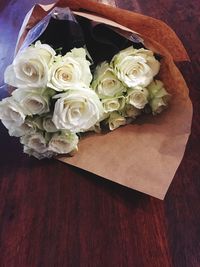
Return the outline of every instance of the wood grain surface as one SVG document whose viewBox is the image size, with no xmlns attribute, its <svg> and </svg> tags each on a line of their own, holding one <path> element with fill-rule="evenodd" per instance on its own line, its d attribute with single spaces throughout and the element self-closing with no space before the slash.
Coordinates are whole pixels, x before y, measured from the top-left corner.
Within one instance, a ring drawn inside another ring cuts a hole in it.
<svg viewBox="0 0 200 267">
<path fill-rule="evenodd" d="M 179 63 L 178 66 L 185 78 L 189 88 L 194 110 L 192 131 L 183 160 L 176 174 L 164 202 L 108 181 L 86 172 L 54 160 L 45 160 L 39 161 L 24 155 L 17 139 L 9 137 L 5 128 L 0 124 L 0 267 L 108 267 L 200 267 L 200 137 L 200 56 L 199 52 L 200 34 L 199 20 L 200 16 L 200 9 L 199 0 L 153 0 L 149 1 L 137 0 L 117 0 L 111 2 L 122 8 L 131 10 L 160 19 L 167 23 L 174 29 L 186 48 L 191 59 L 191 63 Z M 0 0 L 0 98 L 7 96 L 3 81 L 3 73 L 7 65 L 11 63 L 18 32 L 24 16 L 35 2 L 31 0 L 27 1 L 19 0 Z M 51 3 L 51 1 L 40 1 L 40 3 Z"/>
</svg>

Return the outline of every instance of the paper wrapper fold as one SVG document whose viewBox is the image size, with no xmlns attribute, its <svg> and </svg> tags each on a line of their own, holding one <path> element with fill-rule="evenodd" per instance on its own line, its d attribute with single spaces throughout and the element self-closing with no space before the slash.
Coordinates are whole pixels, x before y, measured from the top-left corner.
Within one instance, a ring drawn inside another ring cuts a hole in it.
<svg viewBox="0 0 200 267">
<path fill-rule="evenodd" d="M 46 16 L 49 10 L 56 6 L 61 7 L 68 7 L 72 10 L 78 12 L 85 12 L 86 14 L 79 13 L 95 21 L 102 22 L 115 27 L 119 30 L 136 33 L 144 40 L 144 46 L 163 56 L 159 77 L 164 83 L 169 93 L 172 95 L 170 104 L 168 109 L 158 116 L 147 116 L 137 120 L 135 124 L 128 125 L 106 134 L 89 134 L 82 138 L 79 144 L 79 151 L 74 157 L 58 157 L 60 161 L 73 165 L 123 185 L 148 194 L 157 198 L 163 199 L 179 165 L 182 159 L 187 141 L 190 134 L 192 115 L 192 105 L 188 95 L 188 88 L 181 74 L 173 62 L 189 60 L 188 56 L 182 44 L 172 29 L 162 22 L 153 18 L 101 4 L 83 0 L 64 1 L 64 0 L 50 6 L 44 6 L 36 5 L 27 15 L 20 32 L 17 46 L 17 50 L 20 48 L 29 30 Z"/>
</svg>

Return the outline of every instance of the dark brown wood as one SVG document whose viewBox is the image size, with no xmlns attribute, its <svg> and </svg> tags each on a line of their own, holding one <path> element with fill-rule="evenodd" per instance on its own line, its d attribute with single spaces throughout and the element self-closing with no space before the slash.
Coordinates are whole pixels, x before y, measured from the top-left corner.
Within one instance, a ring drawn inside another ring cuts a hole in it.
<svg viewBox="0 0 200 267">
<path fill-rule="evenodd" d="M 161 201 L 105 180 L 96 176 L 54 160 L 46 160 L 38 161 L 23 154 L 17 139 L 9 137 L 5 128 L 1 124 L 0 131 L 0 267 L 45 267 L 62 266 L 73 267 L 79 266 L 104 267 L 200 267 L 200 261 L 200 138 L 200 56 L 199 52 L 200 34 L 199 25 L 200 9 L 199 0 L 134 1 L 116 0 L 116 4 L 120 7 L 135 11 L 161 19 L 169 24 L 176 32 L 183 42 L 191 58 L 192 63 L 179 63 L 178 66 L 182 72 L 187 82 L 194 108 L 192 131 L 183 160 L 177 172 L 164 201 Z M 3 73 L 6 66 L 11 62 L 18 31 L 25 14 L 36 1 L 12 1 L 0 0 L 0 86 L 3 85 Z M 7 93 L 1 86 L 0 97 L 4 97 Z M 48 3 L 40 0 L 39 2 Z"/>
</svg>

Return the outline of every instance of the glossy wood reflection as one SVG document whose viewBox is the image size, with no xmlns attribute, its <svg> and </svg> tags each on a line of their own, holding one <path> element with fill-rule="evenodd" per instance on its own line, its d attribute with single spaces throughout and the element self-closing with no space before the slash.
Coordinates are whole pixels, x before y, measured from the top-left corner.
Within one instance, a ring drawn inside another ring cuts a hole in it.
<svg viewBox="0 0 200 267">
<path fill-rule="evenodd" d="M 199 240 L 200 232 L 200 143 L 199 139 L 200 131 L 200 75 L 200 57 L 198 48 L 200 40 L 199 21 L 200 8 L 198 0 L 152 1 L 133 0 L 129 1 L 115 0 L 116 5 L 122 8 L 132 10 L 161 19 L 169 24 L 176 32 L 183 42 L 191 58 L 192 63 L 179 63 L 178 66 L 182 72 L 187 82 L 194 108 L 194 115 L 191 134 L 183 160 L 176 174 L 165 200 L 161 201 L 108 181 L 86 172 L 53 160 L 38 161 L 23 154 L 17 139 L 9 137 L 4 127 L 0 125 L 0 266 L 4 267 L 61 267 L 65 266 L 70 267 L 159 267 L 200 267 L 200 244 Z M 12 60 L 15 44 L 20 26 L 26 13 L 36 1 L 10 0 L 11 1 L 0 0 L 0 98 L 4 97 L 6 93 L 3 82 L 3 73 L 6 67 Z M 39 0 L 40 3 L 51 3 L 52 1 Z"/>
</svg>

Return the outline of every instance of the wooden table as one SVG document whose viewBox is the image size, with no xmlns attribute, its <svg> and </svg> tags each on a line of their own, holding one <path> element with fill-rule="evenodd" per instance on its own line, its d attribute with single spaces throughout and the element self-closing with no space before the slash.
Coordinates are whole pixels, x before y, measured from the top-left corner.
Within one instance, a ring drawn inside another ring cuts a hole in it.
<svg viewBox="0 0 200 267">
<path fill-rule="evenodd" d="M 192 62 L 178 64 L 187 82 L 194 108 L 192 131 L 183 160 L 176 174 L 164 202 L 100 178 L 83 171 L 70 167 L 55 160 L 46 160 L 38 161 L 23 154 L 17 139 L 9 137 L 5 128 L 1 124 L 0 131 L 0 262 L 0 267 L 61 267 L 65 266 L 72 267 L 80 266 L 85 267 L 171 267 L 200 267 L 200 137 L 200 55 L 199 51 L 200 35 L 199 21 L 200 13 L 199 0 L 153 0 L 149 1 L 135 0 L 116 0 L 116 5 L 122 8 L 132 10 L 161 19 L 174 29 L 186 47 Z M 34 0 L 25 1 L 1 0 L 0 5 L 0 86 L 3 85 L 3 72 L 6 66 L 11 62 L 18 31 L 25 14 L 35 2 Z M 1 86 L 1 98 L 6 95 L 5 89 Z M 40 0 L 39 3 L 49 3 L 53 1 Z"/>
</svg>

